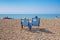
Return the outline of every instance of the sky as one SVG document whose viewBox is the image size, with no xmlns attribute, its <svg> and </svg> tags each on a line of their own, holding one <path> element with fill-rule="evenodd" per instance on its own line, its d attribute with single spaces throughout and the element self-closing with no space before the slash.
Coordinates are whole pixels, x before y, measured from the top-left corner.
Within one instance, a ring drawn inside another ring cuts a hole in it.
<svg viewBox="0 0 60 40">
<path fill-rule="evenodd" d="M 16 14 L 14 13 L 19 14 L 33 14 L 31 13 L 36 14 L 38 14 L 36 13 L 41 14 L 47 14 L 45 13 L 50 14 L 58 14 L 56 13 L 60 14 L 60 0 L 0 0 L 0 14 L 7 14 L 5 13 L 9 14 L 7 13 L 12 14 Z"/>
</svg>

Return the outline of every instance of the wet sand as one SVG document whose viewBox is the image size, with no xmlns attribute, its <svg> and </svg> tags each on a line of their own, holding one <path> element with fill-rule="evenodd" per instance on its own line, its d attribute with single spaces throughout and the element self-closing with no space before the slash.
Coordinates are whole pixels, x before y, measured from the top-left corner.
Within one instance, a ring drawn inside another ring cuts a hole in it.
<svg viewBox="0 0 60 40">
<path fill-rule="evenodd" d="M 0 40 L 60 40 L 60 19 L 47 19 L 41 18 L 40 23 L 40 27 L 38 28 L 37 26 L 33 26 L 31 31 L 28 30 L 28 27 L 23 27 L 25 28 L 21 29 L 21 20 L 19 19 L 0 19 Z"/>
</svg>

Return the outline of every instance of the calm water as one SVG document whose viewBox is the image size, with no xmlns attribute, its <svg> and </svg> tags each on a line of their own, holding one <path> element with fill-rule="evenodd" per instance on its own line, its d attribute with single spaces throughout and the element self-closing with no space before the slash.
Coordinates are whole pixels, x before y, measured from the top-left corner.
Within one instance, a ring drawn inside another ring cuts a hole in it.
<svg viewBox="0 0 60 40">
<path fill-rule="evenodd" d="M 6 16 L 10 17 L 11 18 L 17 18 L 18 19 L 26 17 L 27 18 L 33 18 L 34 16 L 38 16 L 40 18 L 55 18 L 57 15 L 60 19 L 60 14 L 0 14 L 0 18 L 2 18 Z"/>
</svg>

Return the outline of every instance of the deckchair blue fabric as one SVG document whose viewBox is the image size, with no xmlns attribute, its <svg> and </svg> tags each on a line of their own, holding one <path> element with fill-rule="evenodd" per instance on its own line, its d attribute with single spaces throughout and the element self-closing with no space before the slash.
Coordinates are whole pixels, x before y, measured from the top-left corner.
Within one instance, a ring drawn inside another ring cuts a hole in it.
<svg viewBox="0 0 60 40">
<path fill-rule="evenodd" d="M 35 26 L 41 26 L 39 25 L 40 23 L 40 18 L 32 18 L 32 25 Z"/>
<path fill-rule="evenodd" d="M 28 19 L 22 19 L 22 25 L 24 26 L 28 26 L 28 21 L 29 23 Z"/>
</svg>

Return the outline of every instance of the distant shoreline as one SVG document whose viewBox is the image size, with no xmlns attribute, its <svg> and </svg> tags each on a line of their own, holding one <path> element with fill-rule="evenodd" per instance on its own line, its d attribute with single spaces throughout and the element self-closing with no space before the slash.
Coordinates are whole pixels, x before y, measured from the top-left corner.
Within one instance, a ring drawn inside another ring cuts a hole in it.
<svg viewBox="0 0 60 40">
<path fill-rule="evenodd" d="M 22 18 L 26 17 L 27 18 L 35 18 L 33 17 L 38 16 L 40 18 L 46 18 L 51 19 L 55 19 L 57 15 L 60 19 L 60 14 L 0 14 L 0 18 L 6 17 L 19 19 Z"/>
</svg>

